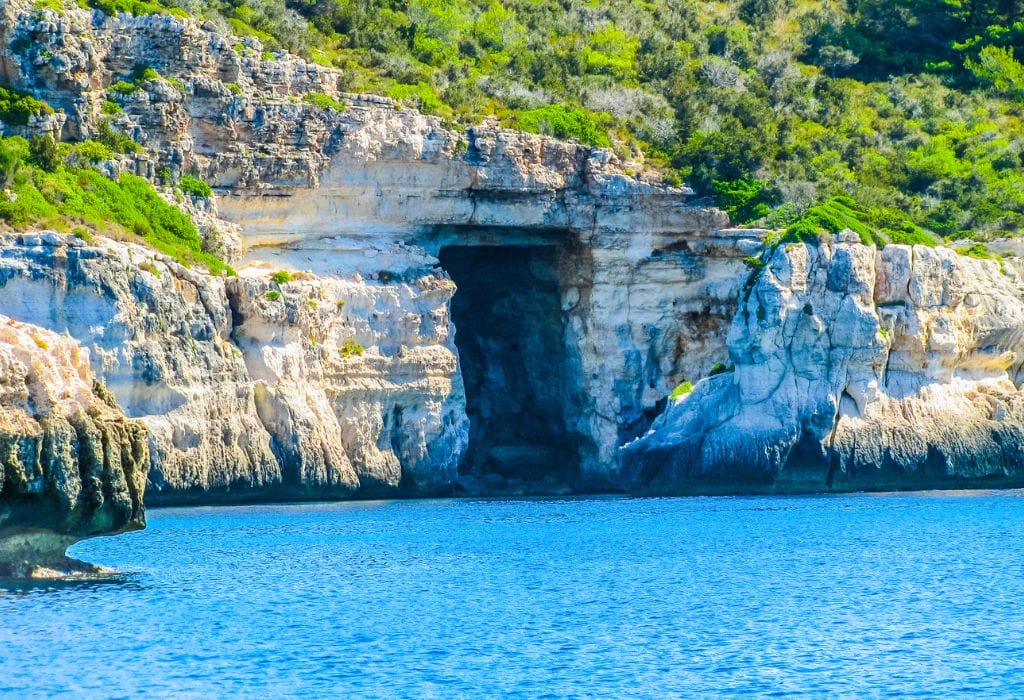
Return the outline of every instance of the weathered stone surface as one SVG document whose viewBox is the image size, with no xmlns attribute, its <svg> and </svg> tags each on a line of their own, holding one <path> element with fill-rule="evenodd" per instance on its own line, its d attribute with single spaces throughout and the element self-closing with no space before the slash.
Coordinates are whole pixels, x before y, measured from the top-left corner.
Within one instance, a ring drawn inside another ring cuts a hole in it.
<svg viewBox="0 0 1024 700">
<path fill-rule="evenodd" d="M 145 528 L 143 500 L 149 464 L 145 427 L 137 421 L 127 420 L 89 368 L 89 352 L 71 338 L 0 316 L 0 576 L 52 575 L 79 569 L 79 563 L 66 558 L 65 551 L 72 544 L 84 538 Z"/>
<path fill-rule="evenodd" d="M 761 252 L 763 231 L 729 229 L 721 211 L 688 204 L 688 190 L 637 180 L 612 152 L 482 124 L 462 134 L 442 122 L 379 97 L 339 93 L 339 73 L 279 52 L 266 61 L 258 41 L 224 36 L 194 21 L 168 17 L 107 16 L 69 5 L 63 13 L 29 7 L 25 0 L 0 0 L 0 78 L 65 110 L 65 115 L 31 127 L 72 137 L 94 133 L 109 86 L 143 63 L 171 80 L 151 80 L 126 97 L 114 124 L 146 146 L 148 152 L 102 166 L 153 176 L 161 169 L 200 175 L 214 186 L 217 198 L 183 202 L 203 231 L 206 248 L 234 261 L 240 278 L 217 278 L 184 268 L 138 246 L 101 240 L 93 247 L 56 234 L 8 237 L 0 251 L 0 312 L 71 335 L 93 350 L 92 364 L 130 415 L 146 422 L 154 465 L 151 492 L 157 501 L 331 497 L 452 491 L 469 439 L 466 392 L 448 304 L 457 290 L 440 262 L 457 249 L 526 249 L 549 252 L 507 259 L 545 261 L 546 270 L 508 271 L 509 279 L 548 279 L 558 300 L 531 298 L 526 308 L 542 310 L 563 338 L 564 351 L 544 373 L 558 389 L 519 382 L 516 403 L 561 395 L 559 431 L 578 453 L 571 487 L 673 491 L 807 490 L 1016 483 L 1020 287 L 1015 272 L 943 251 L 889 246 L 879 253 L 838 237 L 834 246 L 780 250 L 750 290 L 742 258 Z M 502 473 L 542 470 L 544 445 L 498 443 L 487 447 Z M 644 436 L 674 385 L 706 376 L 717 362 L 737 368 L 703 382 Z M 346 102 L 346 110 L 322 109 L 303 100 L 312 91 Z M 280 268 L 297 274 L 296 281 L 273 286 L 269 275 Z M 480 374 L 503 385 L 495 365 Z M 558 344 L 545 335 L 544 354 Z M 469 304 L 487 311 L 488 298 Z M 516 343 L 513 333 L 491 337 Z"/>
<path fill-rule="evenodd" d="M 729 352 L 735 370 L 699 382 L 692 393 L 670 407 L 648 434 L 623 448 L 624 480 L 631 489 L 657 492 L 808 491 L 1021 485 L 1024 481 L 1024 396 L 1018 384 L 1024 353 L 1024 283 L 1018 271 L 997 261 L 971 259 L 944 248 L 889 246 L 881 250 L 846 242 L 816 247 L 794 245 L 777 248 L 742 305 L 729 333 Z"/>
<path fill-rule="evenodd" d="M 288 315 L 288 361 L 278 366 L 263 357 L 283 358 L 264 317 L 274 306 L 248 303 L 246 282 L 202 281 L 197 273 L 180 273 L 208 300 L 205 307 L 168 300 L 156 313 L 171 327 L 182 327 L 181 309 L 192 309 L 222 342 L 237 340 L 245 358 L 226 361 L 211 341 L 140 328 L 132 296 L 169 285 L 123 267 L 114 276 L 147 280 L 129 290 L 123 281 L 108 284 L 116 293 L 99 316 L 123 318 L 124 349 L 112 340 L 95 341 L 120 358 L 113 387 L 128 408 L 147 419 L 153 432 L 155 494 L 259 493 L 298 474 L 301 494 L 346 495 L 355 487 L 352 470 L 367 477 L 357 485 L 402 483 L 427 492 L 454 481 L 454 469 L 465 449 L 466 417 L 446 301 L 455 290 L 436 267 L 443 247 L 552 245 L 564 260 L 558 282 L 566 356 L 572 371 L 567 420 L 581 451 L 580 480 L 589 489 L 616 486 L 616 447 L 646 429 L 674 384 L 705 372 L 724 357 L 724 330 L 733 313 L 743 274 L 742 258 L 758 248 L 760 232 L 719 231 L 728 222 L 720 211 L 687 205 L 687 190 L 642 182 L 624 173 L 623 164 L 610 152 L 482 124 L 462 135 L 433 118 L 380 98 L 337 93 L 338 73 L 280 53 L 268 62 L 255 44 L 237 51 L 232 40 L 188 20 L 165 17 L 107 17 L 70 6 L 61 14 L 9 0 L 1 6 L 5 15 L 0 75 L 68 112 L 65 134 L 93 133 L 109 86 L 142 63 L 179 82 L 150 81 L 126 98 L 116 125 L 146 145 L 149 154 L 119 165 L 143 174 L 196 172 L 216 187 L 217 205 L 202 212 L 207 247 L 235 257 L 243 278 L 265 277 L 278 268 L 311 273 L 307 287 L 362 289 L 373 302 L 349 308 L 366 330 L 357 339 L 369 352 L 343 365 L 373 365 L 375 379 L 358 382 L 335 380 L 336 369 L 301 344 L 326 333 L 329 342 L 344 341 L 345 328 L 305 326 L 304 313 Z M 326 93 L 349 104 L 345 111 L 320 109 L 302 100 L 311 91 Z M 339 425 L 312 427 L 312 417 L 324 414 L 330 402 Z M 241 367 L 283 384 L 233 379 Z M 235 308 L 216 301 L 240 284 Z M 49 262 L 38 262 L 32 277 L 54 276 Z M 408 323 L 423 327 L 422 339 L 410 339 L 405 328 Z M 58 296 L 36 290 L 49 305 L 67 306 Z M 153 376 L 170 386 L 157 402 Z M 348 467 L 338 450 L 338 431 L 345 436 Z M 397 435 L 389 422 L 399 415 L 404 426 Z M 52 312 L 52 328 L 68 327 Z M 330 394 L 340 385 L 346 402 Z M 233 313 L 241 327 L 224 323 Z M 148 347 L 146 360 L 132 354 Z"/>
<path fill-rule="evenodd" d="M 188 269 L 147 248 L 100 239 L 88 246 L 72 236 L 49 234 L 45 236 L 8 236 L 0 241 L 0 307 L 13 316 L 80 339 L 91 351 L 93 368 L 130 416 L 147 424 L 153 464 L 150 502 L 263 498 L 341 497 L 408 490 L 430 493 L 452 484 L 466 434 L 461 385 L 447 317 L 447 303 L 454 289 L 450 281 L 427 273 L 406 282 L 378 283 L 320 279 L 312 276 L 276 286 L 269 281 L 271 270 L 247 269 L 240 278 L 216 277 Z M 341 351 L 350 342 L 363 349 L 362 354 Z"/>
</svg>

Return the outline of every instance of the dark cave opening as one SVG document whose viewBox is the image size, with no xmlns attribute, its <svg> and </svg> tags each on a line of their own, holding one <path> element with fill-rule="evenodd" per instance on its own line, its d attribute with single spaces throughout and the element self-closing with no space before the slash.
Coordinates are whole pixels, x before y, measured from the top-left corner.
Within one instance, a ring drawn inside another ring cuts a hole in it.
<svg viewBox="0 0 1024 700">
<path fill-rule="evenodd" d="M 560 304 L 559 249 L 555 246 L 451 246 L 440 249 L 439 261 L 458 287 L 450 306 L 466 393 L 466 407 L 470 422 L 470 441 L 460 472 L 478 475 L 492 474 L 528 481 L 553 479 L 561 483 L 574 483 L 579 477 L 579 447 L 567 419 L 573 415 L 571 359 L 566 349 L 565 320 Z"/>
</svg>

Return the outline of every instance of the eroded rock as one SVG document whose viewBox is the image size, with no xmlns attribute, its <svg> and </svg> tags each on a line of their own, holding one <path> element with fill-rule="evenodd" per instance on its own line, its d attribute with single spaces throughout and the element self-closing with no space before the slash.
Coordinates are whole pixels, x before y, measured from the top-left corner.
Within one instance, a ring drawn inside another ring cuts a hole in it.
<svg viewBox="0 0 1024 700">
<path fill-rule="evenodd" d="M 111 396 L 96 379 L 89 366 L 89 351 L 70 338 L 0 315 L 0 576 L 53 576 L 91 568 L 66 557 L 67 547 L 82 539 L 145 528 L 143 497 L 150 464 L 145 425 L 125 418 Z"/>
<path fill-rule="evenodd" d="M 624 479 L 632 490 L 673 493 L 837 490 L 1015 486 L 1024 482 L 1024 395 L 1017 384 L 1024 354 L 1024 282 L 1013 265 L 964 257 L 947 248 L 888 246 L 881 250 L 843 241 L 822 246 L 790 245 L 778 248 L 750 290 L 729 331 L 729 351 L 734 370 L 699 382 L 690 395 L 671 405 L 648 434 L 623 448 Z"/>
</svg>

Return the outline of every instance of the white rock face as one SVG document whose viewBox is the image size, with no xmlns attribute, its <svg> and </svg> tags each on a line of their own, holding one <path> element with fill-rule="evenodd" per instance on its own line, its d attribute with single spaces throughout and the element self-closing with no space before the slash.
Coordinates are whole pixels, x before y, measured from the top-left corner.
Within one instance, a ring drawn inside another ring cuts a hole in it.
<svg viewBox="0 0 1024 700">
<path fill-rule="evenodd" d="M 92 366 L 130 417 L 141 419 L 148 427 L 154 468 L 149 500 L 281 498 L 379 493 L 404 487 L 428 493 L 451 482 L 466 438 L 463 399 L 445 313 L 452 290 L 450 281 L 427 276 L 408 283 L 388 285 L 316 280 L 271 285 L 268 271 L 247 271 L 256 276 L 224 279 L 190 270 L 144 247 L 99 239 L 98 246 L 87 246 L 74 237 L 47 233 L 4 238 L 0 247 L 0 306 L 13 316 L 74 337 L 91 349 Z M 363 353 L 344 357 L 339 349 L 349 341 L 364 347 Z M 267 299 L 272 286 L 280 299 Z M 404 319 L 404 325 L 392 325 L 392 318 Z"/>
<path fill-rule="evenodd" d="M 89 364 L 89 352 L 71 338 L 0 315 L 0 576 L 38 576 L 86 568 L 64 556 L 66 549 L 76 541 L 92 536 L 140 529 L 146 525 L 142 502 L 149 465 L 144 426 L 126 419 L 95 379 Z"/>
<path fill-rule="evenodd" d="M 470 435 L 465 360 L 458 355 L 449 303 L 455 294 L 487 295 L 486 285 L 458 291 L 439 261 L 459 248 L 535 250 L 555 271 L 554 305 L 532 298 L 530 309 L 548 309 L 565 342 L 555 355 L 557 389 L 566 436 L 579 455 L 577 487 L 673 491 L 806 490 L 1016 482 L 1020 419 L 1017 392 L 1022 291 L 1015 271 L 939 249 L 889 247 L 880 252 L 850 242 L 778 250 L 750 288 L 743 257 L 761 254 L 763 231 L 732 230 L 721 211 L 688 205 L 689 191 L 631 178 L 613 153 L 484 124 L 463 133 L 383 98 L 338 92 L 340 73 L 280 53 L 265 61 L 258 42 L 222 36 L 189 19 L 109 16 L 71 6 L 63 13 L 32 9 L 25 0 L 1 0 L 0 78 L 64 109 L 68 117 L 44 125 L 67 136 L 94 134 L 109 86 L 143 63 L 164 75 L 126 97 L 114 125 L 147 147 L 147 153 L 115 164 L 152 178 L 161 170 L 199 175 L 215 186 L 217 201 L 187 203 L 209 249 L 232 259 L 242 276 L 223 280 L 183 268 L 137 246 L 109 243 L 90 249 L 61 236 L 8 238 L 0 253 L 0 312 L 74 336 L 93 350 L 92 363 L 129 413 L 149 425 L 155 499 L 339 496 L 451 490 Z M 676 384 L 705 377 L 718 362 L 736 369 L 704 381 L 645 434 Z M 319 108 L 305 100 L 312 91 L 346 103 L 345 110 Z M 268 277 L 279 268 L 296 274 L 297 280 L 273 286 Z M 529 343 L 509 328 L 505 341 Z M 496 445 L 513 457 L 530 451 Z"/>
<path fill-rule="evenodd" d="M 93 131 L 109 85 L 144 63 L 183 87 L 159 79 L 126 97 L 116 126 L 146 145 L 151 154 L 125 165 L 148 177 L 165 167 L 173 174 L 195 172 L 218 191 L 217 213 L 237 228 L 238 243 L 208 222 L 208 248 L 239 255 L 237 267 L 310 271 L 327 287 L 352 284 L 385 290 L 371 314 L 377 333 L 402 338 L 409 314 L 442 346 L 454 351 L 442 296 L 409 283 L 408 292 L 393 293 L 391 281 L 445 276 L 435 268 L 442 248 L 454 246 L 540 246 L 557 248 L 562 261 L 558 293 L 564 313 L 565 355 L 576 381 L 567 390 L 566 417 L 581 452 L 580 479 L 591 487 L 615 487 L 617 477 L 616 449 L 646 429 L 675 384 L 701 375 L 725 358 L 724 336 L 745 274 L 741 259 L 760 249 L 759 232 L 724 230 L 728 220 L 718 210 L 688 206 L 686 189 L 642 182 L 626 174 L 614 153 L 483 124 L 460 135 L 435 118 L 397 107 L 387 99 L 338 93 L 339 73 L 281 54 L 266 62 L 256 44 L 237 52 L 231 39 L 203 29 L 197 22 L 166 17 L 104 17 L 72 7 L 63 14 L 30 11 L 22 0 L 0 3 L 7 18 L 4 76 L 69 113 L 68 133 Z M 182 444 L 203 444 L 203 459 L 177 462 L 168 449 L 161 473 L 176 489 L 213 483 L 254 488 L 281 478 L 274 466 L 282 454 L 317 453 L 307 468 L 339 490 L 352 482 L 332 427 L 320 427 L 295 445 L 278 429 L 269 452 L 254 420 L 227 431 L 197 431 L 189 413 L 181 413 L 177 423 L 162 428 Z M 340 423 L 337 430 L 366 442 L 357 459 L 369 479 L 398 473 L 388 453 L 386 416 L 422 427 L 426 438 L 399 443 L 410 453 L 406 469 L 433 483 L 449 480 L 459 449 L 444 455 L 435 445 L 458 448 L 465 420 L 448 410 L 460 400 L 460 370 L 424 369 L 413 380 L 413 367 L 444 365 L 437 352 L 427 361 L 403 352 L 392 365 L 374 365 L 383 376 L 395 371 L 404 385 L 430 386 L 430 418 L 420 418 L 408 402 L 373 409 L 379 429 L 354 432 Z M 295 376 L 330 382 L 334 369 L 318 359 L 310 371 L 309 352 L 293 342 L 286 361 L 262 325 L 263 308 L 241 302 L 245 323 L 237 332 L 216 321 L 217 336 L 244 344 L 246 370 L 288 382 Z M 224 381 L 223 418 L 203 411 L 198 425 L 216 425 L 237 410 L 252 418 L 251 400 L 271 426 L 284 426 L 286 415 L 307 426 L 340 398 L 306 397 L 307 411 L 283 402 L 285 393 L 232 396 Z M 387 378 L 378 386 L 367 380 L 365 396 L 348 390 L 351 411 L 360 412 L 364 401 L 376 407 Z M 317 108 L 303 100 L 309 92 L 322 92 L 348 104 L 344 111 Z M 198 362 L 196 374 L 206 376 L 205 361 L 237 373 L 238 365 L 219 357 Z M 451 385 L 450 398 L 434 385 L 443 374 Z M 51 58 L 44 69 L 34 57 L 45 51 Z M 181 368 L 183 385 L 200 382 Z M 16 54 L 10 45 L 32 47 Z M 433 442 L 439 430 L 449 441 Z"/>
<path fill-rule="evenodd" d="M 1020 484 L 1024 477 L 1024 395 L 1017 384 L 1024 355 L 1024 283 L 1018 271 L 997 261 L 969 259 L 945 248 L 889 246 L 880 251 L 854 242 L 818 246 L 792 245 L 777 248 L 751 289 L 729 333 L 729 352 L 735 370 L 698 382 L 692 393 L 671 406 L 647 435 L 623 448 L 624 476 L 634 489 L 665 492 L 806 491 Z"/>
</svg>

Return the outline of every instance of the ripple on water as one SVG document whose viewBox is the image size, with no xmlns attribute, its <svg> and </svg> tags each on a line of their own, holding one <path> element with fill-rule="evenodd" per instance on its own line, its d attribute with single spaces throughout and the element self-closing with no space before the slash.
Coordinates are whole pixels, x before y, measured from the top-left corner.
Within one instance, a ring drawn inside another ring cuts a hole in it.
<svg viewBox="0 0 1024 700">
<path fill-rule="evenodd" d="M 147 531 L 78 544 L 72 555 L 119 569 L 114 577 L 82 581 L 0 585 L 0 692 L 10 695 L 207 695 L 510 696 L 524 697 L 815 694 L 1021 695 L 1024 689 L 1024 502 L 1017 492 L 757 498 L 457 500 L 154 510 Z"/>
</svg>

